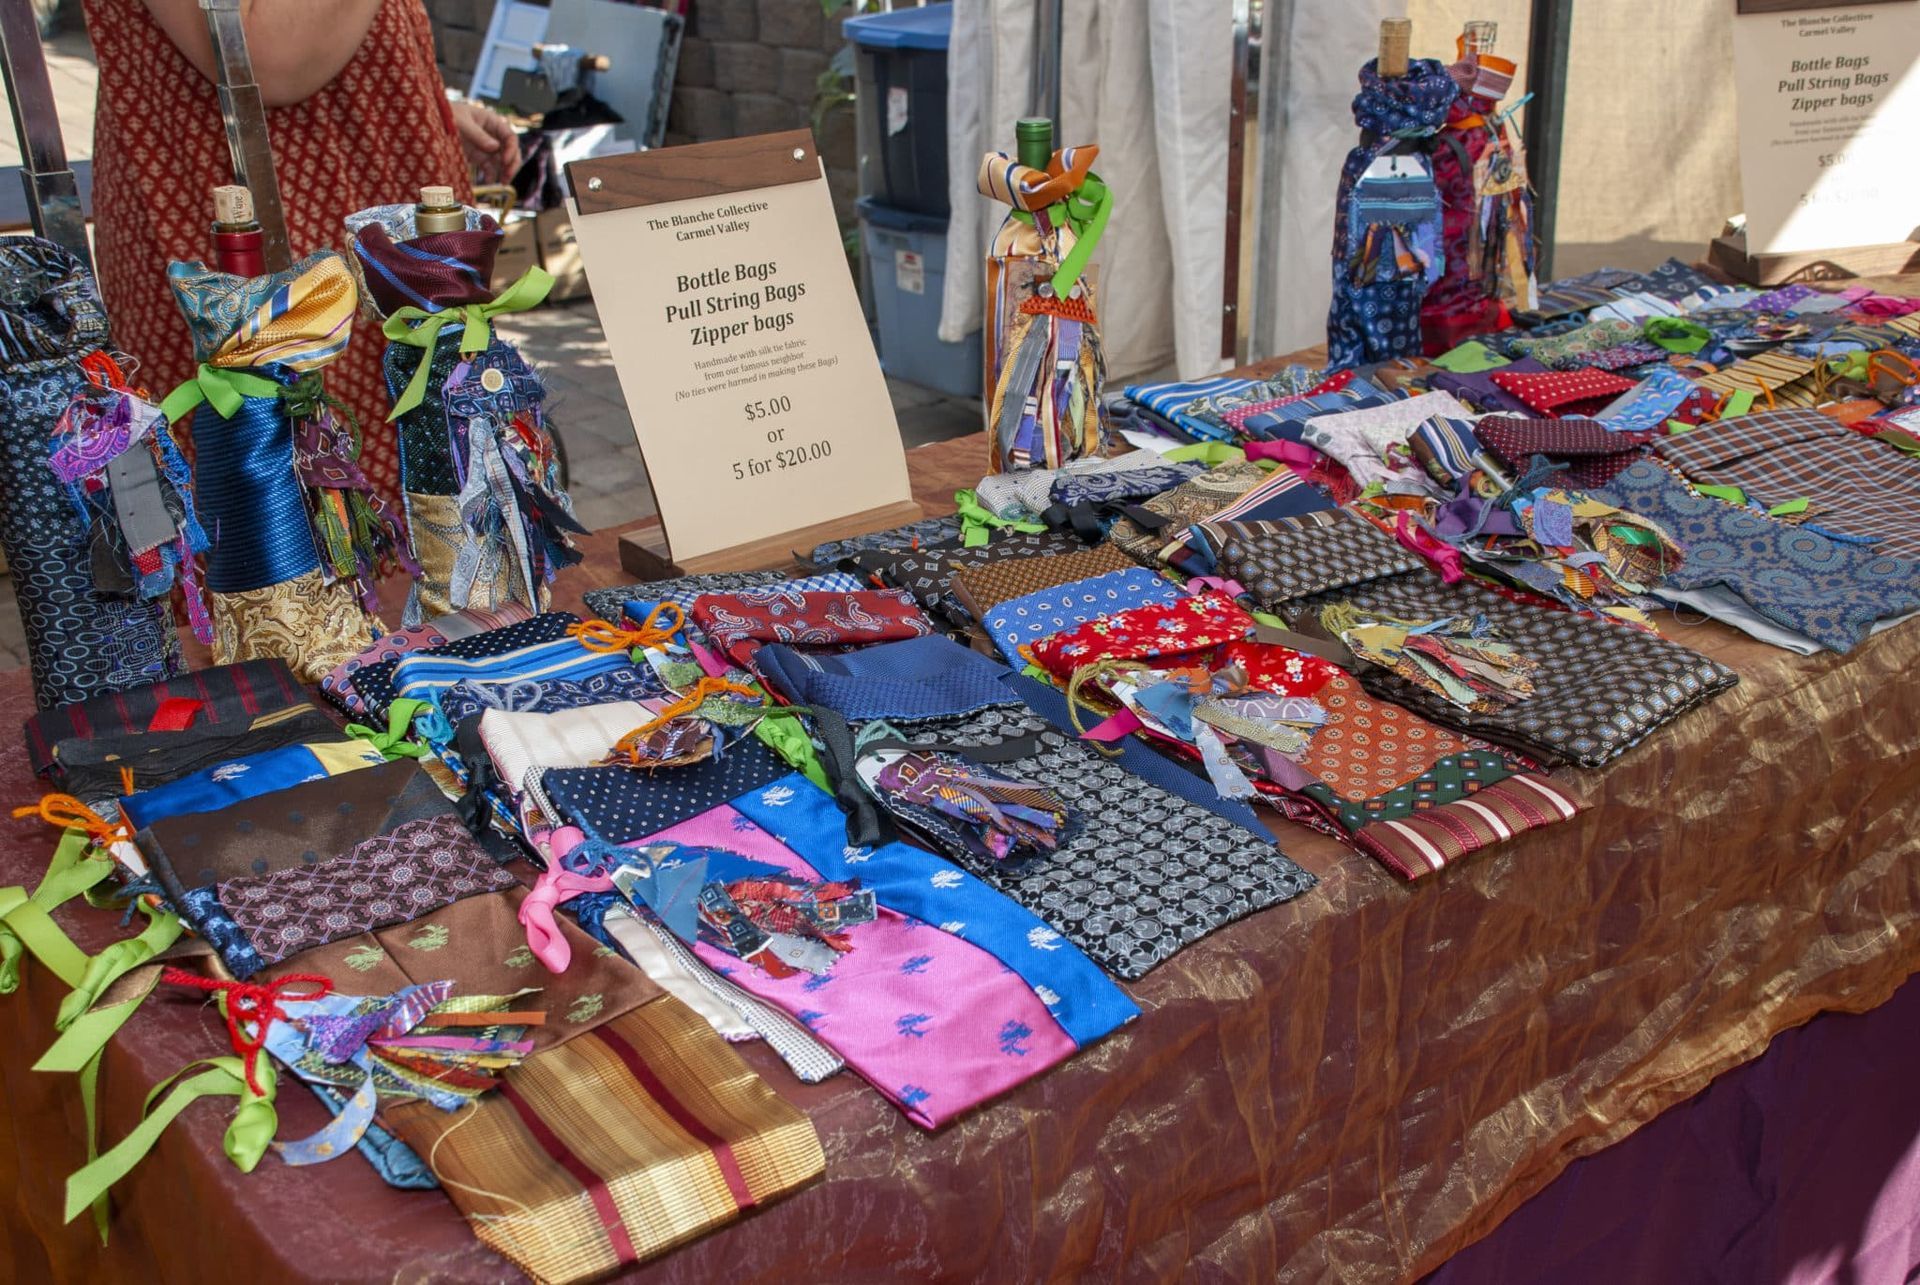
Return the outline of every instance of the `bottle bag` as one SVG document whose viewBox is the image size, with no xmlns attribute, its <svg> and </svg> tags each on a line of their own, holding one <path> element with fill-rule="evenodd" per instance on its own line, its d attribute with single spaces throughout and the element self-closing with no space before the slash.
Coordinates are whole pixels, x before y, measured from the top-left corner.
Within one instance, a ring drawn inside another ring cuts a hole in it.
<svg viewBox="0 0 1920 1285">
<path fill-rule="evenodd" d="M 1339 187 L 1333 251 L 1333 295 L 1328 324 L 1329 365 L 1336 370 L 1421 353 L 1420 315 L 1424 295 L 1445 269 L 1440 197 L 1427 144 L 1444 123 L 1459 90 L 1445 67 L 1433 59 L 1412 60 L 1405 76 L 1382 78 L 1373 59 L 1362 68 L 1353 110 L 1363 138 L 1344 160 Z"/>
<path fill-rule="evenodd" d="M 546 420 L 544 383 L 515 347 L 492 332 L 491 318 L 536 307 L 551 289 L 552 277 L 536 266 L 496 295 L 488 283 L 503 231 L 493 218 L 469 206 L 464 231 L 415 235 L 414 205 L 398 204 L 365 209 L 348 218 L 356 267 L 388 340 L 385 369 L 400 446 L 401 482 L 413 555 L 422 570 L 406 606 L 405 624 L 463 609 L 491 610 L 516 602 L 539 612 L 550 602 L 550 582 L 558 570 L 581 559 L 569 536 L 584 533 L 561 481 L 557 452 Z"/>
<path fill-rule="evenodd" d="M 250 278 L 222 272 L 198 262 L 174 262 L 168 280 L 193 336 L 199 370 L 161 404 L 171 422 L 191 416 L 195 490 L 211 540 L 205 569 L 216 665 L 267 658 L 283 659 L 303 681 L 314 682 L 365 648 L 382 630 L 371 609 L 377 577 L 399 550 L 399 530 L 358 467 L 359 439 L 349 414 L 325 391 L 322 370 L 345 350 L 358 304 L 352 276 L 338 253 L 321 250 L 280 272 Z"/>
<path fill-rule="evenodd" d="M 1106 410 L 1101 401 L 1105 367 L 1096 311 L 1096 289 L 1087 264 L 1111 216 L 1112 193 L 1091 169 L 1099 148 L 1086 146 L 1057 150 L 1045 171 L 1025 166 L 1002 152 L 984 156 L 977 183 L 981 193 L 1013 207 L 997 231 L 986 262 L 986 379 L 990 474 L 1058 466 L 1103 452 L 1107 434 Z"/>
<path fill-rule="evenodd" d="M 1510 123 L 1511 110 L 1496 112 L 1512 80 L 1517 65 L 1490 54 L 1469 55 L 1463 35 L 1458 59 L 1448 70 L 1459 89 L 1431 155 L 1442 208 L 1445 261 L 1441 277 L 1429 288 L 1420 311 L 1427 354 L 1436 356 L 1475 334 L 1506 327 L 1509 307 L 1525 311 L 1536 306 L 1531 219 L 1524 150 Z"/>
<path fill-rule="evenodd" d="M 47 240 L 17 236 L 0 238 L 0 550 L 4 550 L 23 624 L 36 703 L 43 710 L 167 678 L 184 668 L 168 598 L 183 539 L 190 547 L 198 531 L 171 445 L 151 414 L 123 405 L 120 366 L 111 356 L 107 317 L 85 263 Z"/>
</svg>

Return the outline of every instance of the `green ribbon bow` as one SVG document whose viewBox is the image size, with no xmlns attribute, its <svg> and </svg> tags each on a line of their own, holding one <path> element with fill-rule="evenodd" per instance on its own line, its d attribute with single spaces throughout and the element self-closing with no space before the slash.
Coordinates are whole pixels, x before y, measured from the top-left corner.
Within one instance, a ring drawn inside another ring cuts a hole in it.
<svg viewBox="0 0 1920 1285">
<path fill-rule="evenodd" d="M 536 265 L 490 302 L 455 305 L 433 313 L 410 305 L 397 310 L 383 323 L 383 333 L 389 341 L 423 350 L 414 373 L 387 418 L 390 422 L 420 404 L 424 397 L 435 344 L 442 329 L 455 322 L 463 326 L 458 350 L 465 356 L 484 351 L 491 337 L 491 317 L 535 308 L 547 296 L 554 282 L 551 275 Z"/>
<path fill-rule="evenodd" d="M 1701 484 L 1694 488 L 1702 495 L 1721 500 L 1744 508 L 1748 502 L 1745 492 L 1739 486 L 1715 484 Z"/>
<path fill-rule="evenodd" d="M 389 705 L 387 729 L 383 731 L 358 723 L 348 723 L 344 729 L 350 736 L 364 740 L 390 762 L 400 758 L 423 758 L 428 751 L 426 746 L 408 739 L 413 719 L 418 712 L 429 707 L 427 702 L 410 698 L 398 698 Z"/>
<path fill-rule="evenodd" d="M 1054 296 L 1063 300 L 1070 295 L 1105 230 L 1112 211 L 1113 199 L 1111 192 L 1099 177 L 1090 171 L 1081 185 L 1054 209 L 1064 208 L 1067 223 L 1076 234 L 1076 244 L 1061 262 L 1051 282 Z"/>
<path fill-rule="evenodd" d="M 70 987 L 79 985 L 90 960 L 51 919 L 50 912 L 105 880 L 112 870 L 111 862 L 87 857 L 93 842 L 84 831 L 70 829 L 63 832 L 44 877 L 31 894 L 19 886 L 0 889 L 0 994 L 11 993 L 18 988 L 21 956 L 28 950 Z"/>
<path fill-rule="evenodd" d="M 1227 442 L 1210 441 L 1185 444 L 1162 453 L 1161 458 L 1168 463 L 1196 462 L 1210 468 L 1224 464 L 1242 462 L 1246 457 L 1244 449 Z"/>
<path fill-rule="evenodd" d="M 176 423 L 203 402 L 212 405 L 217 413 L 229 419 L 236 414 L 247 397 L 266 398 L 280 396 L 284 387 L 275 381 L 239 368 L 218 367 L 201 362 L 195 376 L 176 387 L 161 403 L 161 409 L 170 424 Z"/>
<path fill-rule="evenodd" d="M 961 523 L 963 548 L 976 548 L 988 544 L 993 529 L 1007 529 L 1029 533 L 1040 533 L 1047 530 L 1045 523 L 1001 518 L 979 502 L 974 491 L 969 488 L 955 491 L 955 503 Z"/>
<path fill-rule="evenodd" d="M 68 1222 L 103 1199 L 112 1184 L 128 1174 L 150 1150 L 168 1124 L 197 1099 L 209 1096 L 232 1096 L 240 1103 L 226 1131 L 222 1149 L 241 1172 L 251 1172 L 265 1153 L 278 1127 L 273 1102 L 276 1076 L 269 1058 L 260 1059 L 255 1070 L 265 1091 L 257 1096 L 248 1087 L 240 1057 L 221 1056 L 194 1063 L 155 1087 L 146 1100 L 141 1121 L 118 1144 L 71 1175 L 67 1181 L 65 1218 Z M 152 1103 L 171 1082 L 175 1085 L 157 1109 Z M 196 1067 L 208 1068 L 183 1080 Z"/>
<path fill-rule="evenodd" d="M 833 786 L 819 758 L 818 752 L 797 711 L 787 707 L 768 707 L 752 726 L 754 736 L 823 791 L 833 794 Z"/>
<path fill-rule="evenodd" d="M 1669 352 L 1689 355 L 1701 351 L 1711 339 L 1711 333 L 1705 326 L 1677 317 L 1657 316 L 1648 318 L 1644 323 L 1642 332 L 1645 339 Z"/>
</svg>

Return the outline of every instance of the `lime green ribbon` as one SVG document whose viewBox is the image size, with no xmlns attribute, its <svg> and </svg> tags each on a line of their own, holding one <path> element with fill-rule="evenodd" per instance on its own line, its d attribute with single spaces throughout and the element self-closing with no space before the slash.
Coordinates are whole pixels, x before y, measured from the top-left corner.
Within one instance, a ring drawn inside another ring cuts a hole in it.
<svg viewBox="0 0 1920 1285">
<path fill-rule="evenodd" d="M 552 276 L 538 266 L 532 267 L 491 301 L 450 306 L 434 313 L 410 305 L 397 310 L 383 323 L 383 334 L 391 342 L 422 349 L 422 355 L 409 382 L 387 417 L 390 422 L 420 404 L 424 398 L 434 349 L 440 332 L 450 323 L 463 325 L 458 351 L 465 356 L 484 351 L 491 337 L 491 317 L 532 309 L 545 299 L 553 284 Z"/>
<path fill-rule="evenodd" d="M 1749 498 L 1741 488 L 1731 485 L 1705 484 L 1694 487 L 1700 494 L 1721 500 L 1742 507 L 1749 507 Z M 1778 503 L 1765 510 L 1769 516 L 1780 517 L 1796 515 L 1806 512 L 1811 506 L 1810 498 L 1803 497 Z"/>
<path fill-rule="evenodd" d="M 32 1069 L 39 1071 L 77 1073 L 83 1113 L 87 1159 L 90 1164 L 98 1157 L 98 1079 L 106 1045 L 158 985 L 162 969 L 154 965 L 128 998 L 82 1015 L 66 1028 Z M 108 1241 L 108 1208 L 104 1191 L 92 1200 L 95 1225 L 102 1244 Z"/>
<path fill-rule="evenodd" d="M 1737 486 L 1730 485 L 1704 484 L 1695 487 L 1700 494 L 1725 501 L 1738 506 L 1745 507 L 1747 503 L 1747 498 L 1743 490 Z"/>
<path fill-rule="evenodd" d="M 769 707 L 753 726 L 754 736 L 815 785 L 830 794 L 835 792 L 821 762 L 811 737 L 797 716 L 798 711 L 785 707 Z M 778 717 L 782 715 L 796 715 L 792 717 Z"/>
<path fill-rule="evenodd" d="M 148 926 L 138 936 L 113 943 L 87 961 L 81 977 L 61 1004 L 55 1022 L 56 1030 L 65 1032 L 87 1013 L 107 988 L 132 969 L 148 961 L 177 942 L 183 932 L 183 924 L 176 914 L 142 903 L 139 908 L 149 919 Z"/>
<path fill-rule="evenodd" d="M 1075 245 L 1062 260 L 1052 280 L 1054 298 L 1065 299 L 1070 295 L 1103 235 L 1112 211 L 1113 199 L 1111 192 L 1099 177 L 1090 171 L 1082 184 L 1054 209 L 1064 207 L 1067 223 L 1077 235 Z"/>
<path fill-rule="evenodd" d="M 1733 418 L 1746 415 L 1751 409 L 1758 396 L 1757 392 L 1747 389 L 1737 389 L 1730 393 L 1720 413 L 1722 419 Z"/>
<path fill-rule="evenodd" d="M 1177 447 L 1162 454 L 1161 459 L 1171 463 L 1196 462 L 1210 468 L 1224 464 L 1241 462 L 1246 458 L 1245 450 L 1228 442 L 1209 441 L 1192 443 Z"/>
<path fill-rule="evenodd" d="M 955 491 L 955 503 L 961 523 L 963 548 L 976 548 L 988 544 L 993 529 L 1006 529 L 1030 533 L 1044 532 L 1047 528 L 1044 523 L 1000 518 L 979 502 L 974 491 L 969 488 Z"/>
<path fill-rule="evenodd" d="M 388 727 L 383 731 L 358 723 L 348 723 L 344 730 L 351 736 L 365 741 L 389 761 L 405 758 L 422 759 L 428 751 L 426 746 L 408 739 L 413 719 L 418 712 L 429 707 L 427 702 L 411 698 L 399 698 L 392 702 L 388 711 Z"/>
<path fill-rule="evenodd" d="M 97 1152 L 97 1080 L 104 1047 L 157 984 L 158 972 L 127 997 L 96 1011 L 92 1005 L 116 981 L 172 945 L 182 935 L 182 924 L 173 913 L 142 904 L 150 924 L 138 937 L 114 943 L 91 958 L 78 949 L 48 917 L 47 911 L 83 892 L 88 892 L 110 872 L 110 862 L 88 859 L 91 841 L 83 831 L 65 830 L 45 879 L 31 897 L 17 896 L 19 889 L 0 890 L 0 900 L 10 907 L 2 916 L 8 936 L 0 939 L 0 984 L 10 991 L 17 983 L 17 965 L 22 943 L 72 988 L 60 1005 L 55 1025 L 60 1034 L 34 1070 L 78 1072 L 90 1162 Z M 103 1201 L 93 1210 L 97 1229 L 105 1243 L 107 1211 Z"/>
<path fill-rule="evenodd" d="M 21 957 L 28 950 L 70 987 L 80 984 L 90 960 L 51 919 L 50 912 L 104 880 L 111 871 L 111 862 L 89 859 L 91 840 L 84 831 L 71 829 L 64 831 L 45 875 L 30 895 L 23 887 L 0 888 L 0 995 L 17 990 Z"/>
<path fill-rule="evenodd" d="M 239 412 L 244 398 L 278 398 L 284 387 L 271 379 L 237 368 L 218 367 L 200 363 L 195 376 L 177 386 L 161 403 L 161 409 L 169 423 L 176 423 L 203 402 L 211 405 L 217 413 L 229 419 Z"/>
<path fill-rule="evenodd" d="M 1643 325 L 1643 338 L 1669 352 L 1689 355 L 1701 351 L 1711 339 L 1711 332 L 1704 326 L 1678 317 L 1656 316 L 1647 319 Z"/>
<path fill-rule="evenodd" d="M 193 1102 L 212 1095 L 238 1098 L 239 1105 L 226 1131 L 222 1149 L 241 1172 L 251 1172 L 265 1153 L 278 1127 L 273 1102 L 276 1076 L 270 1059 L 260 1059 L 255 1070 L 265 1092 L 256 1096 L 248 1086 L 240 1057 L 221 1056 L 194 1063 L 155 1087 L 146 1100 L 141 1121 L 119 1143 L 68 1177 L 64 1218 L 69 1221 L 104 1198 L 110 1186 L 128 1174 L 150 1150 L 167 1126 Z M 153 1102 L 171 1083 L 173 1087 L 157 1108 Z M 196 1067 L 208 1068 L 183 1080 Z"/>
<path fill-rule="evenodd" d="M 1828 368 L 1832 375 L 1838 378 L 1862 382 L 1867 381 L 1871 354 L 1864 350 L 1857 350 L 1830 358 L 1828 362 Z"/>
</svg>

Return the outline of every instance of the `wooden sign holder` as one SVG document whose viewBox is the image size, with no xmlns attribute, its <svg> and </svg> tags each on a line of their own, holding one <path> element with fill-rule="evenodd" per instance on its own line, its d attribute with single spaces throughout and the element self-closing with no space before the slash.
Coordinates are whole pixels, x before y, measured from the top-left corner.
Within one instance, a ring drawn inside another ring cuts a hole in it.
<svg viewBox="0 0 1920 1285">
<path fill-rule="evenodd" d="M 1744 229 L 1725 233 L 1713 239 L 1709 253 L 1710 264 L 1734 279 L 1749 285 L 1774 286 L 1791 283 L 1902 275 L 1920 271 L 1920 241 L 1911 240 L 1889 244 L 1791 252 L 1749 253 Z"/>
<path fill-rule="evenodd" d="M 821 178 L 820 163 L 810 131 L 795 131 L 578 161 L 567 165 L 569 181 L 580 216 L 695 199 L 740 194 Z M 786 565 L 815 545 L 918 521 L 925 515 L 918 502 L 905 498 L 697 555 L 676 558 L 662 518 L 654 517 L 619 535 L 621 567 L 638 578 L 651 579 L 713 571 L 764 569 Z M 702 412 L 690 409 L 686 418 L 696 424 Z"/>
</svg>

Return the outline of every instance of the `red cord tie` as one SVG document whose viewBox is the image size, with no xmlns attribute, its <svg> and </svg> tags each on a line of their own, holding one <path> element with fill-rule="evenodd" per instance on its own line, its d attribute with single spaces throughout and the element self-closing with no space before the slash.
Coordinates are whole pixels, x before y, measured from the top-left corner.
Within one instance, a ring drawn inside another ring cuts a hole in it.
<svg viewBox="0 0 1920 1285">
<path fill-rule="evenodd" d="M 331 993 L 334 985 L 325 976 L 310 974 L 290 974 L 264 985 L 211 979 L 174 967 L 167 967 L 162 974 L 162 981 L 225 997 L 225 1016 L 233 1049 L 242 1059 L 247 1085 L 256 1097 L 265 1095 L 256 1078 L 257 1057 L 264 1046 L 271 1021 L 288 1016 L 278 1005 L 286 987 L 297 984 L 315 986 L 315 991 L 285 997 L 303 1001 L 317 1000 Z M 257 1027 L 253 1034 L 247 1033 L 246 1024 L 252 1022 Z"/>
</svg>

